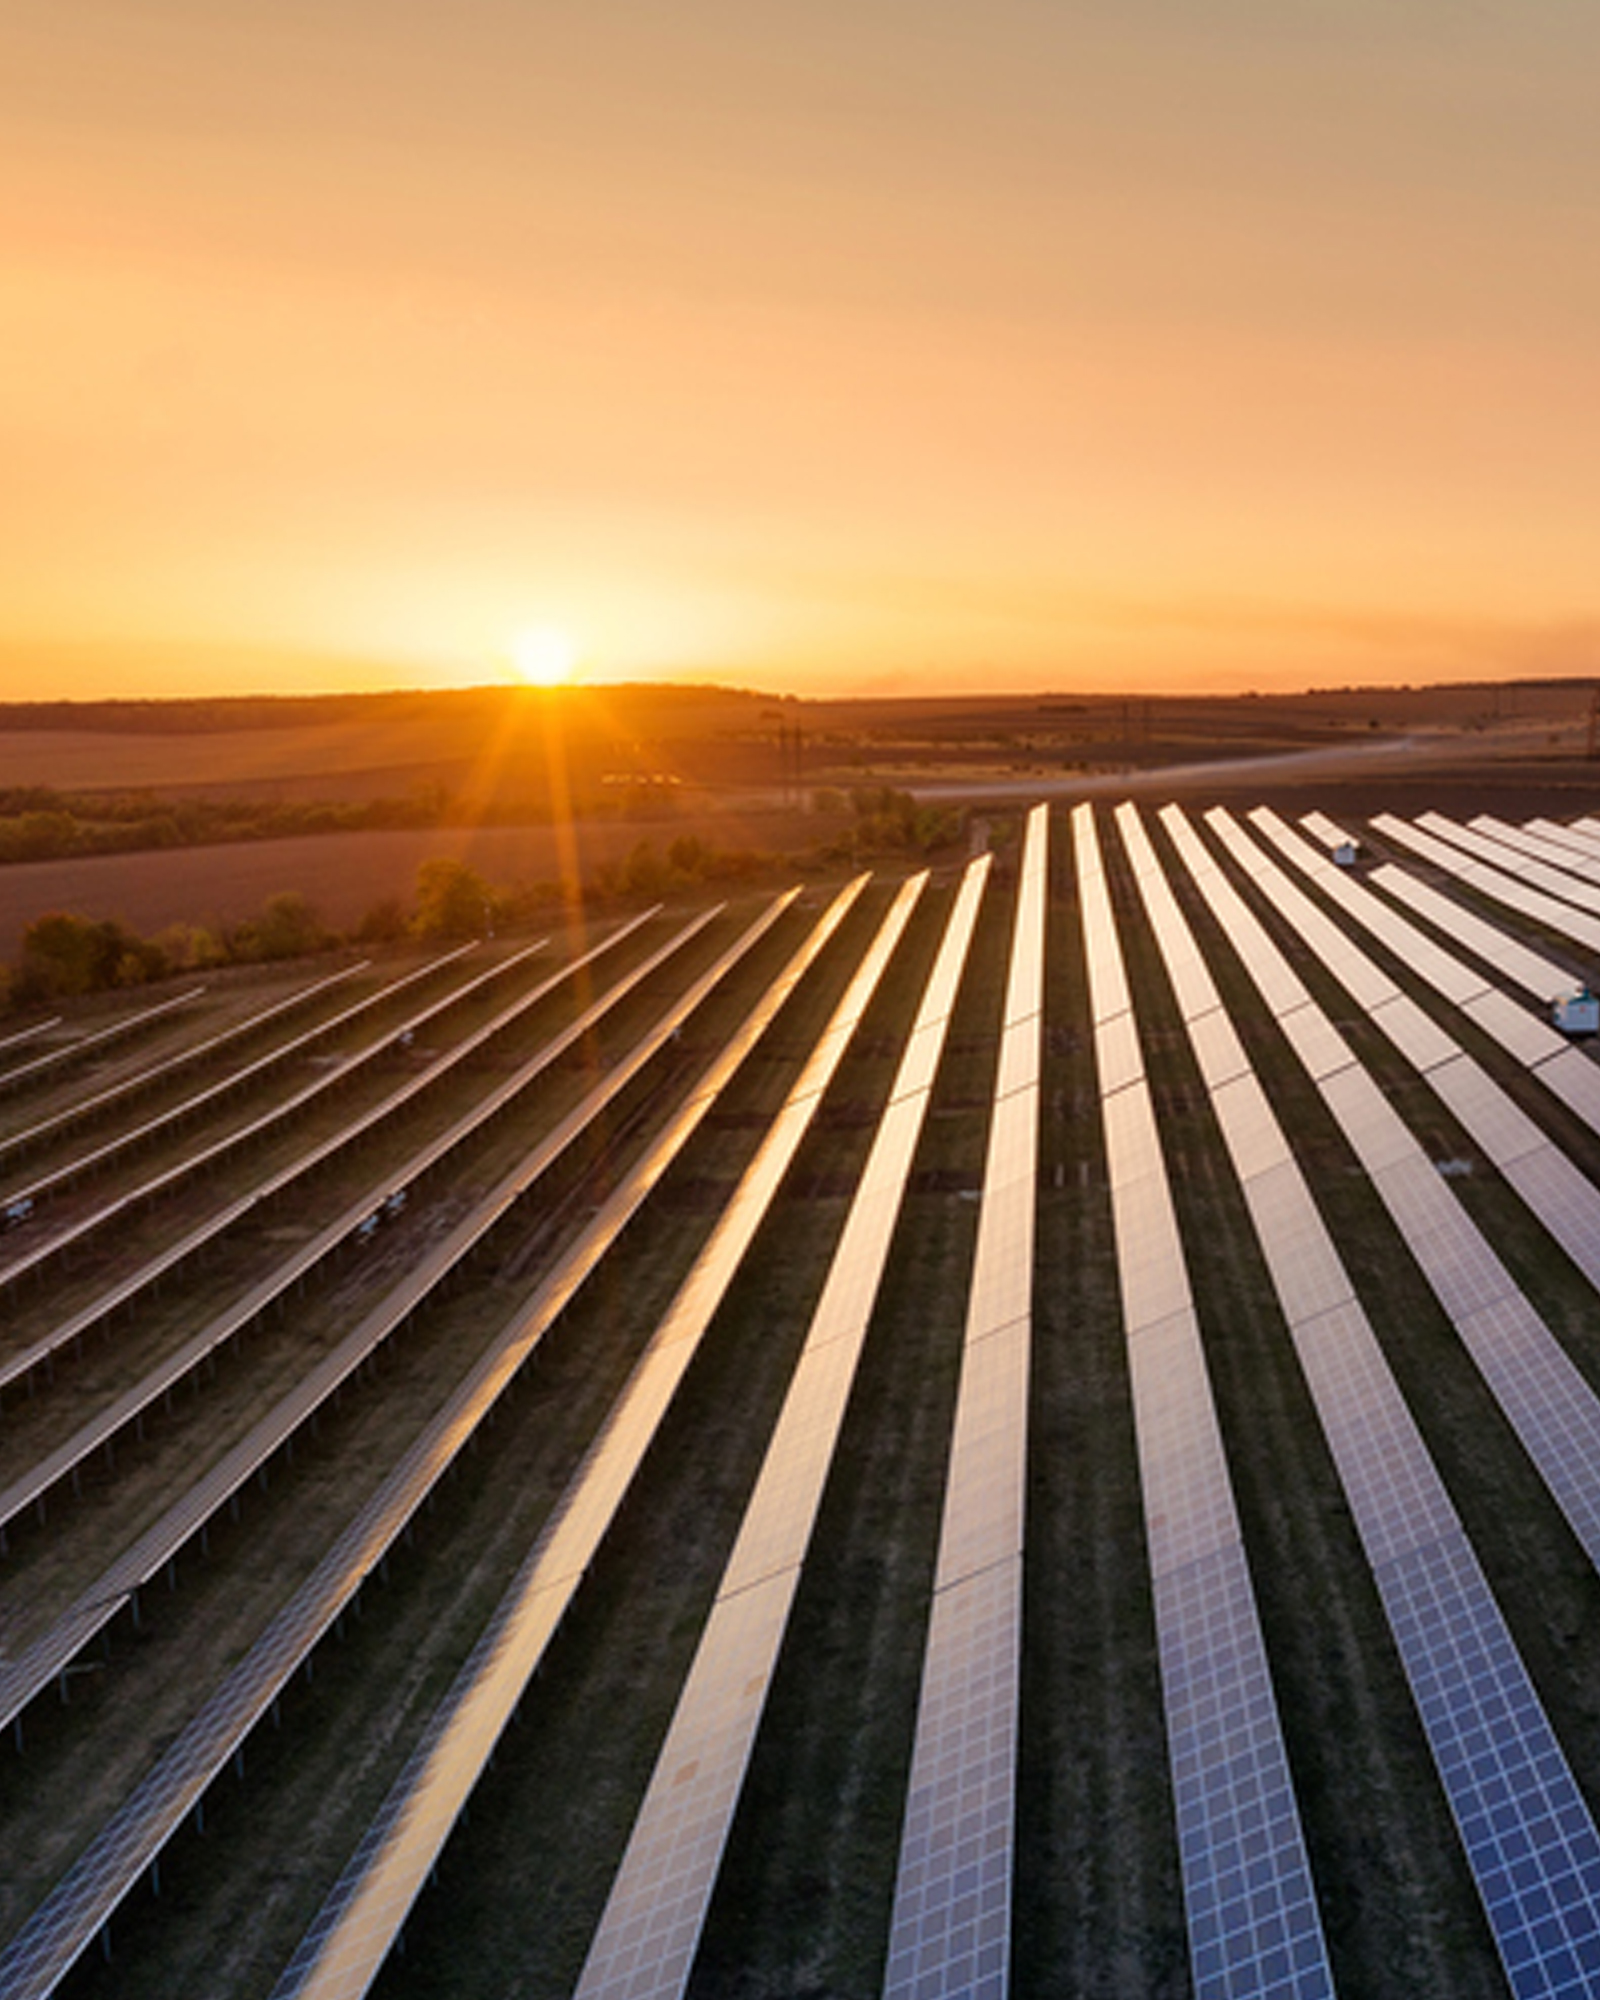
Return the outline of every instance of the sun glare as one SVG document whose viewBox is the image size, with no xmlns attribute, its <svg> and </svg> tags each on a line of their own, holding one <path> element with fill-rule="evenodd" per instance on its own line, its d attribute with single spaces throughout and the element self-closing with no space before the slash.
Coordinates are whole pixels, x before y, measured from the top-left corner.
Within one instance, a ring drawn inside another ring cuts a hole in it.
<svg viewBox="0 0 1600 2000">
<path fill-rule="evenodd" d="M 577 664 L 577 647 L 569 634 L 559 628 L 541 625 L 527 628 L 518 633 L 512 644 L 512 657 L 518 676 L 527 684 L 539 687 L 562 686 L 571 680 Z"/>
</svg>

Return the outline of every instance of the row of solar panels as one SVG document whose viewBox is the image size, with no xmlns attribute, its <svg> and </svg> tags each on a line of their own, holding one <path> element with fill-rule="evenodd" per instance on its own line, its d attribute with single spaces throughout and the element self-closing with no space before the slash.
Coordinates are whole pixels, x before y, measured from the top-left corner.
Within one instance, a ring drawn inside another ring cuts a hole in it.
<svg viewBox="0 0 1600 2000">
<path fill-rule="evenodd" d="M 1370 1557 L 1514 1991 L 1594 1992 L 1595 1834 L 1532 1689 L 1295 1165 L 1137 817 L 1120 821 L 1167 970 Z M 1104 868 L 1086 811 L 1073 828 L 1153 1566 L 1195 1982 L 1202 1993 L 1331 1991 L 1214 1417 Z M 1009 1901 L 1020 1602 L 1021 1504 L 1043 961 L 1044 819 L 1039 813 L 1025 853 L 947 1514 L 890 1960 L 889 1990 L 920 1994 L 1005 1991 Z M 1586 1504 L 1592 1396 L 1457 1205 L 1334 1027 L 1191 827 L 1169 812 L 1167 831 L 1267 1005 L 1371 1174 L 1487 1374 L 1499 1365 L 1507 1409 L 1570 1515 Z M 784 1445 L 752 1535 L 794 1542 L 782 1563 L 734 1562 L 683 1709 L 696 1755 L 669 1737 L 660 1765 L 664 1816 L 652 1830 L 650 1799 L 590 1960 L 584 1991 L 680 1991 L 688 1975 L 697 1919 L 753 1732 L 755 1716 L 719 1695 L 769 1674 L 804 1537 L 782 1499 L 796 1475 L 820 1492 L 838 1412 L 819 1422 L 809 1396 L 841 1402 L 849 1382 L 803 1391 L 796 1376 L 795 1454 Z M 1593 1190 L 1416 1004 L 1287 883 L 1226 816 L 1211 816 L 1224 846 L 1420 1073 L 1446 1072 L 1453 1109 L 1472 1114 L 1496 1164 L 1543 1163 L 1519 1190 L 1545 1226 L 1583 1250 Z M 409 1888 L 376 1896 L 363 1863 L 343 1899 L 365 1941 L 367 1971 L 319 1986 L 312 1971 L 347 1918 L 323 1925 L 281 1991 L 362 1991 L 427 1871 L 416 1855 L 420 1785 L 395 1812 L 389 1838 L 408 1850 Z M 586 1557 L 533 1582 L 540 1551 L 467 1677 L 463 1700 L 490 1683 L 505 1706 L 506 1632 L 555 1629 L 549 1587 L 570 1588 Z M 713 1749 L 720 1795 L 678 1812 L 671 1777 Z M 886 1182 L 860 1210 L 870 1241 L 886 1246 L 895 1195 Z M 873 1281 L 844 1263 L 852 1323 L 864 1328 Z M 581 1475 L 540 1549 L 590 1503 Z M 422 1811 L 436 1853 L 460 1805 Z M 1437 946 L 1422 955 L 1440 992 L 1454 975 Z M 1561 1044 L 1520 1058 L 1538 1070 L 1576 1052 Z M 942 1019 L 931 990 L 918 1031 L 932 1036 Z M 708 1319 L 701 1265 L 684 1290 Z M 739 1248 L 706 1252 L 724 1278 Z M 829 1029 L 839 1050 L 860 1007 Z M 801 1117 L 808 1093 L 798 1086 L 784 1116 Z"/>
<path fill-rule="evenodd" d="M 605 1206 L 547 1276 L 526 1316 L 506 1328 L 312 1575 L 91 1846 L 0 1962 L 0 1987 L 7 1991 L 50 1991 L 167 1840 L 289 1678 L 405 1529 L 573 1290 L 581 1283 L 708 1110 L 721 1083 L 784 995 L 781 981 L 717 1059 L 713 1083 L 690 1094 Z M 82 1644 L 81 1626 L 106 1620 L 170 1550 L 198 1531 L 267 1451 L 278 1448 L 374 1345 L 456 1267 L 467 1249 L 534 1184 L 553 1158 L 570 1147 L 677 1032 L 793 899 L 786 896 L 767 908 L 655 1020 L 631 1051 L 460 1226 L 355 1326 L 344 1342 L 121 1558 L 110 1588 L 94 1587 L 34 1652 Z M 807 964 L 859 892 L 858 882 L 838 898 L 800 957 Z M 565 1046 L 592 1025 L 608 994 L 558 1038 Z M 701 916 L 645 963 L 656 964 L 707 921 Z M 6 1678 L 36 1684 L 31 1656 L 13 1665 Z"/>
<path fill-rule="evenodd" d="M 217 1744 L 216 1717 L 201 1716 L 115 1824 L 98 1840 L 14 1948 L 7 1975 L 18 1990 L 46 1990 L 133 1877 L 151 1861 L 165 1834 L 227 1754 L 228 1744 Z M 978 864 L 957 904 L 945 950 L 936 967 L 874 1158 L 884 1164 L 872 1172 L 858 1208 L 860 1227 L 840 1256 L 834 1306 L 820 1309 L 814 1349 L 835 1370 L 845 1344 L 829 1326 L 843 1312 L 854 1318 L 857 1347 L 871 1301 L 862 1291 L 862 1242 L 875 1240 L 877 1257 L 885 1255 L 896 1204 L 934 1071 L 957 979 L 969 944 L 985 867 Z M 1044 814 L 1035 820 L 1026 875 L 1029 918 L 1022 934 L 1007 1043 L 1006 1094 L 1015 1111 L 1000 1127 L 996 1197 L 986 1210 L 1002 1219 L 987 1259 L 1001 1303 L 1015 1290 L 1017 1219 L 1031 1223 L 1033 1135 L 1037 1124 L 1038 1037 L 1041 1012 Z M 684 1310 L 703 1327 L 779 1178 L 878 978 L 919 885 L 909 885 L 779 1119 L 773 1137 L 746 1176 L 752 1200 L 735 1199 L 683 1291 Z M 556 1545 L 555 1565 L 569 1593 L 586 1563 L 559 1547 L 585 1509 L 593 1514 L 594 1489 L 615 1485 L 616 1471 L 603 1437 L 580 1485 L 580 1504 L 561 1508 L 548 1539 Z M 640 1369 L 647 1403 L 659 1414 L 662 1384 L 648 1380 L 661 1355 L 679 1375 L 690 1351 L 679 1314 L 670 1315 Z M 774 1501 L 753 1513 L 755 1546 L 783 1531 L 793 1467 L 780 1447 Z M 225 1690 L 230 1726 L 258 1715 L 272 1674 L 249 1674 L 253 1693 L 242 1703 L 237 1689 Z M 974 1338 L 988 1334 L 983 1353 L 1002 1354 L 1016 1327 L 990 1325 L 996 1301 L 982 1309 L 982 1291 Z M 624 1400 L 613 1427 L 636 1463 L 644 1442 Z M 801 1452 L 814 1431 L 816 1412 L 802 1394 L 793 1421 Z M 1020 1459 L 1015 1460 L 1009 1514 L 1020 1523 Z M 257 1654 L 283 1653 L 276 1630 Z M 335 1552 L 334 1569 L 349 1575 L 348 1551 Z M 833 1382 L 836 1420 L 847 1384 Z M 828 926 L 822 926 L 800 959 L 814 953 Z M 1013 1394 L 1018 1429 L 1026 1397 Z M 1016 1606 L 1012 1607 L 1010 1646 L 1015 1653 Z M 982 1473 L 985 1455 L 980 1438 L 974 1454 Z M 552 1312 L 571 1283 L 552 1292 Z M 738 1055 L 732 1044 L 723 1059 L 724 1071 Z M 534 1597 L 544 1580 L 535 1565 Z M 1018 1436 L 1005 1441 L 1015 1459 Z M 826 1465 L 810 1467 L 818 1482 Z M 985 1370 L 973 1369 L 981 1389 Z M 975 1406 L 993 1401 L 978 1393 Z M 1019 1063 L 1017 1035 L 1024 1037 Z"/>
</svg>

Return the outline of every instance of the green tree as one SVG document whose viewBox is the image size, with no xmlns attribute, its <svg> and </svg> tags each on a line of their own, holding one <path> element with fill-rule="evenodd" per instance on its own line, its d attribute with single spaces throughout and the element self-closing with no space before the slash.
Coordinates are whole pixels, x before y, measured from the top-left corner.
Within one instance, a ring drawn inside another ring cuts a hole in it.
<svg viewBox="0 0 1600 2000">
<path fill-rule="evenodd" d="M 489 884 L 475 869 L 455 858 L 435 857 L 422 862 L 416 880 L 416 910 L 411 928 L 418 937 L 426 939 L 462 938 L 492 931 L 498 901 Z"/>
<path fill-rule="evenodd" d="M 70 996 L 106 989 L 116 982 L 117 970 L 127 948 L 139 942 L 114 920 L 94 920 L 69 912 L 47 912 L 28 925 L 23 934 L 24 961 L 35 970 L 42 989 L 49 995 Z"/>
<path fill-rule="evenodd" d="M 307 899 L 299 891 L 283 891 L 268 897 L 254 928 L 258 952 L 265 959 L 282 959 L 300 956 L 319 949 L 327 940 L 327 934 Z"/>
</svg>

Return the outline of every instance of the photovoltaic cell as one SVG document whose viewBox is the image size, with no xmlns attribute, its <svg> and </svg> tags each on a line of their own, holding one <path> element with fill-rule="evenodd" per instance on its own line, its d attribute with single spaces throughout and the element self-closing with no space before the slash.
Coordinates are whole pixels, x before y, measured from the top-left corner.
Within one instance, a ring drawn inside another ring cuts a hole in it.
<svg viewBox="0 0 1600 2000">
<path fill-rule="evenodd" d="M 1102 1095 L 1109 1159 L 1154 1156 L 1148 1172 L 1112 1176 L 1112 1211 L 1118 1257 L 1193 1980 L 1198 2000 L 1247 1995 L 1324 1996 L 1333 1991 L 1255 1604 L 1146 1078 Z M 1081 805 L 1072 814 L 1089 948 L 1120 952 L 1091 809 Z M 1288 1158 L 1249 1076 L 1242 1073 L 1216 1086 L 1232 1125 L 1263 1174 Z M 1190 997 L 1209 1014 L 1220 1004 L 1195 960 Z M 1108 1019 L 1096 1014 L 1097 1054 Z M 1147 856 L 1136 844 L 1131 850 L 1136 873 Z"/>
<path fill-rule="evenodd" d="M 884 1990 L 886 2000 L 1000 1999 L 1007 1991 L 1014 1849 L 1023 1518 L 1039 1094 L 1037 1055 L 1042 1023 L 1048 812 L 1041 804 L 1027 818 L 1001 1033 L 1001 1046 L 928 1637 L 898 1867 Z M 1031 1044 L 1030 1058 L 1006 1060 L 1012 1043 Z"/>
<path fill-rule="evenodd" d="M 1600 1994 L 1600 1839 L 1443 1487 L 1318 1214 L 1297 1165 L 1290 1163 L 1244 1180 L 1246 1198 L 1361 1538 L 1513 1992 L 1520 1997 Z M 1516 1295 L 1462 1319 L 1462 1336 L 1479 1356 L 1498 1348 L 1503 1374 L 1526 1378 L 1570 1365 Z M 1138 875 L 1161 940 L 1185 925 L 1140 827 L 1147 867 Z M 1196 881 L 1208 895 L 1223 882 L 1214 863 L 1176 807 L 1162 818 Z M 1530 1395 L 1550 1418 L 1557 1410 L 1582 1418 L 1582 1399 Z M 1319 1262 L 1328 1281 L 1301 1289 L 1284 1278 Z M 1591 1433 L 1563 1441 L 1573 1462 L 1596 1449 Z M 1254 958 L 1270 947 L 1264 936 L 1248 943 Z M 1338 1288 L 1345 1297 L 1323 1305 L 1325 1293 Z M 1248 942 L 1230 928 L 1230 945 Z"/>
</svg>

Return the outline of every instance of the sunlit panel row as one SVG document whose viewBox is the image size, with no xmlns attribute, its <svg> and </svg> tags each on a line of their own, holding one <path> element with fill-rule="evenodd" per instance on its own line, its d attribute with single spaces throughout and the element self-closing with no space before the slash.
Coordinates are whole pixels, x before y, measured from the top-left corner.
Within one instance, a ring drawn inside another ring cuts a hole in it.
<svg viewBox="0 0 1600 2000">
<path fill-rule="evenodd" d="M 1489 814 L 1478 814 L 1466 823 L 1469 830 L 1495 842 L 1500 848 L 1524 855 L 1548 868 L 1558 871 L 1557 876 L 1578 876 L 1581 884 L 1576 897 L 1588 908 L 1600 907 L 1600 883 L 1594 879 L 1595 861 L 1576 851 L 1565 837 L 1551 838 L 1532 826 L 1518 827 Z"/>
<path fill-rule="evenodd" d="M 35 1148 L 221 1053 L 310 1004 L 369 967 L 363 959 L 290 995 L 284 999 L 132 1073 L 0 1139 L 0 1165 Z M 354 1006 L 254 1058 L 222 1080 L 199 1091 L 165 1119 L 188 1116 L 203 1103 L 288 1060 L 372 1010 L 386 1004 L 407 987 L 433 978 L 469 950 L 468 946 L 436 958 L 400 978 L 386 982 Z M 548 943 L 548 938 L 498 965 L 486 977 L 495 977 Z M 100 1147 L 72 1163 L 81 1172 L 100 1156 Z M 452 1005 L 463 989 L 457 989 L 437 1005 Z M 21 1190 L 0 1198 L 0 1207 L 9 1206 Z M 119 1147 L 135 1142 L 130 1135 L 113 1142 Z M 159 1129 L 160 1119 L 141 1130 Z"/>
<path fill-rule="evenodd" d="M 1424 858 L 1484 896 L 1592 950 L 1600 951 L 1600 922 L 1588 914 L 1532 885 L 1519 873 L 1509 873 L 1467 853 L 1422 827 L 1391 814 L 1374 815 L 1369 824 L 1384 836 Z"/>
<path fill-rule="evenodd" d="M 1583 872 L 1591 879 L 1600 879 L 1600 832 L 1593 831 L 1581 821 L 1568 825 L 1541 817 L 1536 817 L 1527 822 L 1527 830 L 1564 849 L 1569 857 L 1565 865 Z"/>
<path fill-rule="evenodd" d="M 1535 1216 L 1590 1281 L 1600 1287 L 1600 1194 L 1572 1161 L 1459 1043 L 1376 965 L 1274 863 L 1220 807 L 1207 814 L 1207 822 L 1263 894 L 1396 1049 L 1418 1071 L 1494 1167 L 1514 1187 Z"/>
<path fill-rule="evenodd" d="M 1124 1023 L 1128 985 L 1092 809 L 1082 805 L 1072 814 L 1097 1054 L 1114 1055 L 1099 1078 L 1148 1547 L 1192 1971 L 1198 1999 L 1331 1995 L 1332 1983 L 1260 1625 L 1143 1060 L 1132 1072 Z M 1223 1095 L 1250 1081 L 1231 1031 L 1223 1030 L 1206 1047 Z M 1198 1003 L 1203 969 L 1194 951 L 1174 950 L 1173 959 Z"/>
<path fill-rule="evenodd" d="M 1512 1989 L 1518 1996 L 1600 1993 L 1600 1839 L 1488 1585 L 1297 1168 L 1291 1163 L 1245 1183 L 1245 1193 L 1353 1513 Z M 1176 807 L 1161 815 L 1181 857 L 1247 971 L 1279 954 Z M 1487 1321 L 1501 1313 L 1512 1322 L 1499 1356 L 1515 1375 L 1561 1364 L 1559 1349 L 1504 1297 L 1457 1320 L 1464 1339 L 1497 1345 Z M 1438 1176 L 1399 1147 L 1381 1146 L 1380 1186 L 1402 1177 L 1438 1188 Z M 1361 1152 L 1367 1115 L 1380 1134 L 1385 1121 L 1323 1085 L 1324 1096 Z M 1322 1285 L 1285 1284 L 1284 1279 L 1320 1266 Z M 1352 1064 L 1327 1081 L 1342 1086 L 1365 1075 Z M 1562 1448 L 1554 1425 L 1540 1439 L 1551 1452 Z M 1183 920 L 1173 908 L 1164 921 L 1168 928 Z"/>
<path fill-rule="evenodd" d="M 899 1852 L 884 1991 L 887 2000 L 1002 2000 L 1009 1985 L 1022 1602 L 1021 1597 L 1048 851 L 1048 810 L 1041 805 L 1028 814 L 1021 860 L 987 1155 L 910 1776 Z"/>
<path fill-rule="evenodd" d="M 579 2000 L 666 2000 L 684 1990 L 776 1663 L 888 1253 L 975 922 L 989 858 L 969 865 L 808 1331 L 807 1338 L 693 1663 L 578 1983 Z"/>
<path fill-rule="evenodd" d="M 630 1377 L 455 1682 L 275 1989 L 278 1996 L 363 1994 L 381 1966 L 514 1708 L 597 1553 L 693 1356 L 762 1222 L 897 944 L 924 883 L 920 876 L 904 886 L 811 1051 L 796 1081 Z M 848 893 L 800 949 L 717 1061 L 691 1101 L 696 1122 L 792 991 L 841 917 Z M 760 1629 L 761 1597 L 752 1597 L 729 1626 L 736 1649 Z M 629 1215 L 642 1197 L 643 1189 L 629 1194 Z"/>
<path fill-rule="evenodd" d="M 102 1050 L 114 1043 L 178 1012 L 197 1002 L 208 991 L 203 985 L 119 1019 L 105 1027 L 30 1058 L 0 1072 L 0 1092 L 7 1092 L 52 1070 L 77 1062 L 92 1051 Z M 11 1037 L 12 1044 L 23 1042 L 24 1036 Z"/>
<path fill-rule="evenodd" d="M 105 1405 L 48 1455 L 0 1490 L 0 1552 L 10 1524 L 66 1478 L 76 1479 L 91 1458 L 296 1287 L 331 1252 L 365 1227 L 496 1114 L 508 1099 L 498 1089 L 336 1214 L 263 1277 L 120 1395 Z M 383 1122 L 394 1118 L 531 1009 L 574 972 L 587 966 L 635 926 L 631 925 L 519 998 L 343 1127 L 242 1194 L 0 1363 L 0 1389 L 22 1379 L 149 1294 L 200 1252 L 219 1243 L 234 1224 L 257 1215 L 304 1177 L 352 1149 Z M 574 1044 L 570 1029 L 517 1071 L 510 1087 L 524 1089 Z M 617 988 L 596 1004 L 606 1008 L 630 989 Z M 688 940 L 681 930 L 668 949 Z"/>
<path fill-rule="evenodd" d="M 408 1269 L 390 1291 L 223 1455 L 204 1469 L 184 1495 L 139 1534 L 56 1622 L 0 1673 L 0 1727 L 12 1721 L 176 1554 L 336 1395 L 383 1342 L 387 1340 L 575 1142 L 684 1017 L 689 998 L 683 995 L 649 1035 L 475 1207 Z M 653 955 L 596 1001 L 468 1115 L 479 1124 L 583 1037 L 620 996 L 675 953 L 707 922 L 704 916 L 681 929 Z"/>
<path fill-rule="evenodd" d="M 1554 864 L 1540 857 L 1538 840 L 1513 830 L 1509 839 L 1476 824 L 1466 825 L 1433 810 L 1418 815 L 1416 824 L 1422 829 L 1492 866 L 1514 874 L 1549 895 L 1593 913 L 1600 913 L 1600 889 L 1558 862 Z"/>
<path fill-rule="evenodd" d="M 573 1245 L 561 1255 L 524 1314 L 505 1329 L 238 1665 L 222 1683 L 0 1956 L 0 1989 L 11 2000 L 50 1993 L 203 1795 L 212 1780 L 376 1568 L 470 1440 L 473 1432 L 707 1114 L 721 1091 L 863 885 L 859 881 L 841 894 L 785 973 L 775 981 Z M 758 918 L 661 1018 L 634 1053 L 643 1061 L 662 1046 L 770 926 L 771 911 Z M 630 1056 L 563 1121 L 569 1134 L 582 1129 L 638 1065 Z M 415 1852 L 414 1826 L 401 1844 Z"/>
</svg>

